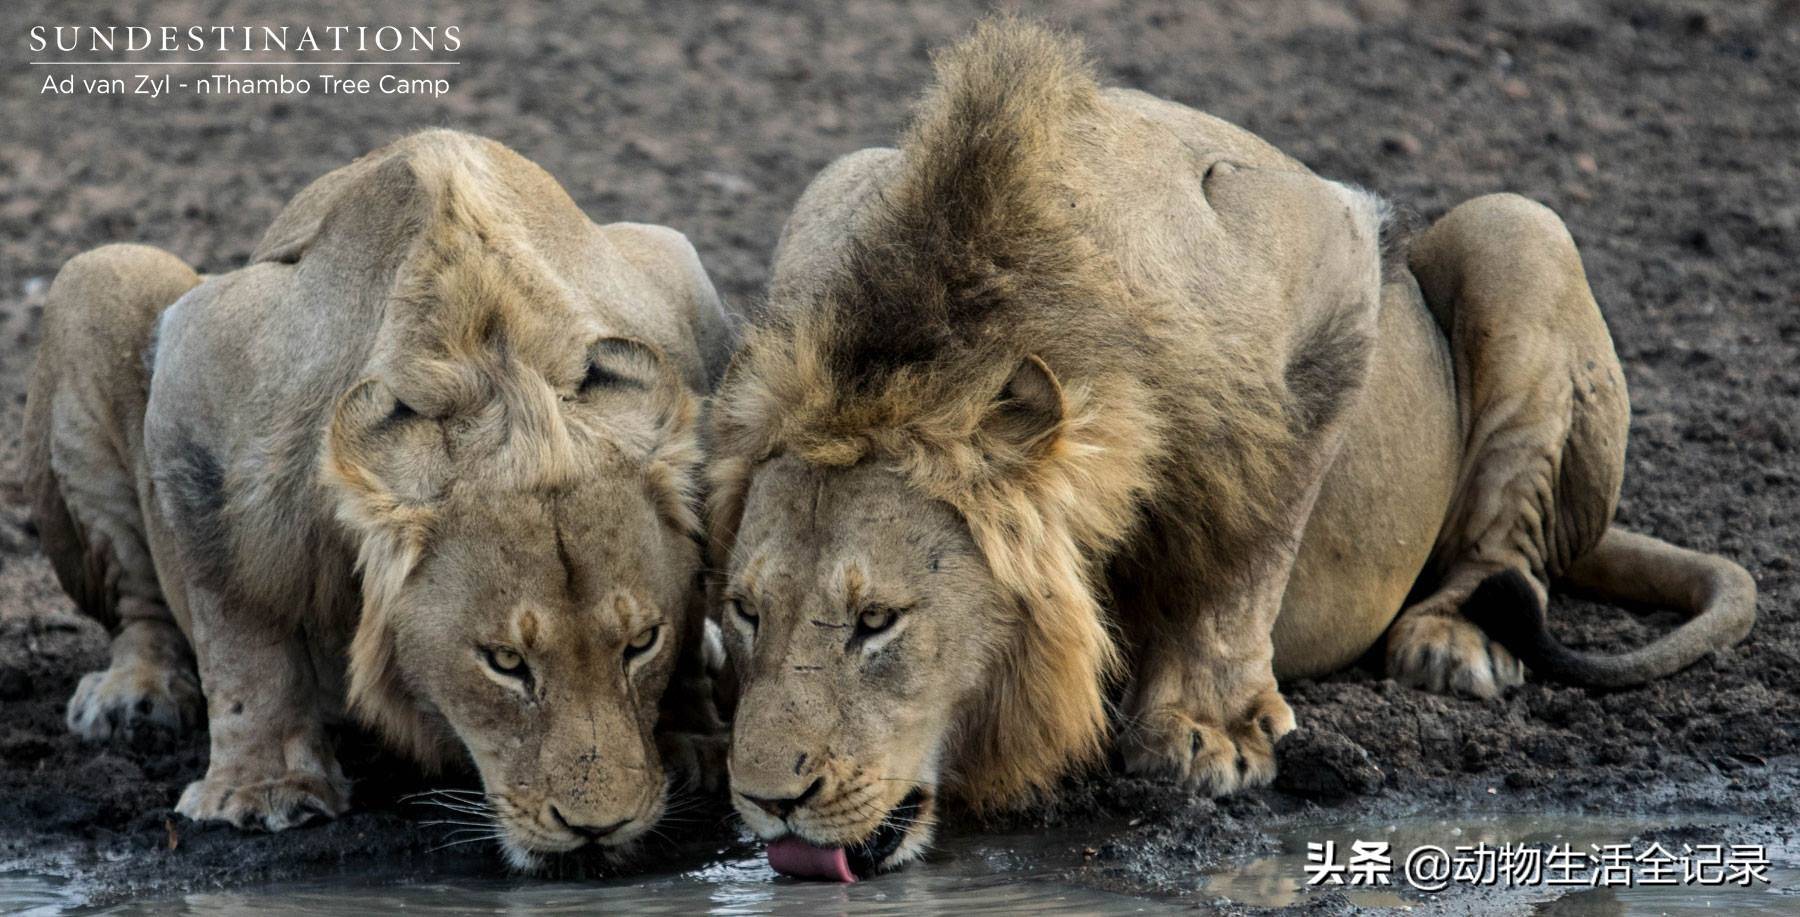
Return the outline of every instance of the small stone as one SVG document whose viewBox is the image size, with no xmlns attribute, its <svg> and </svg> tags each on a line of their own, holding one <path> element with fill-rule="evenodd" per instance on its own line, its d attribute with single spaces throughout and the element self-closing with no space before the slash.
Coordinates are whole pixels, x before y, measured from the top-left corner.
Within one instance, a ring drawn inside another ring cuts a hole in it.
<svg viewBox="0 0 1800 917">
<path fill-rule="evenodd" d="M 1531 94 L 1530 88 L 1523 81 L 1516 78 L 1512 78 L 1504 81 L 1501 85 L 1502 92 L 1511 99 L 1522 100 L 1529 98 Z"/>
<path fill-rule="evenodd" d="M 1590 175 L 1595 174 L 1600 170 L 1597 161 L 1594 156 L 1586 152 L 1578 153 L 1574 156 L 1574 163 L 1577 169 L 1582 172 Z"/>
<path fill-rule="evenodd" d="M 669 144 L 650 136 L 636 136 L 627 140 L 624 146 L 625 152 L 632 156 L 659 166 L 670 167 L 680 164 L 680 158 Z"/>
<path fill-rule="evenodd" d="M 742 176 L 732 173 L 707 170 L 700 174 L 701 182 L 708 187 L 733 196 L 747 196 L 755 191 L 755 186 L 748 180 Z"/>
<path fill-rule="evenodd" d="M 1281 791 L 1304 798 L 1322 800 L 1339 800 L 1370 793 L 1379 789 L 1385 780 L 1383 772 L 1372 763 L 1365 749 L 1341 734 L 1302 728 L 1289 733 L 1276 747 L 1278 768 L 1274 786 Z"/>
</svg>

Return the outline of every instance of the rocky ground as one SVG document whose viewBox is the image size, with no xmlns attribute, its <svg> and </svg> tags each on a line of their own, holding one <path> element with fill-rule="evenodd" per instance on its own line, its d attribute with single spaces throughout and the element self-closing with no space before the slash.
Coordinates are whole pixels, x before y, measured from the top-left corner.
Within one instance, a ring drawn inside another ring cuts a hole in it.
<svg viewBox="0 0 1800 917">
<path fill-rule="evenodd" d="M 1648 689 L 1605 694 L 1533 683 L 1491 703 L 1420 694 L 1361 669 L 1288 689 L 1305 732 L 1284 747 L 1285 779 L 1274 789 L 1216 803 L 1110 773 L 1072 781 L 1061 802 L 1001 820 L 999 827 L 1100 824 L 1076 878 L 1130 891 L 1192 893 L 1196 864 L 1260 847 L 1272 825 L 1422 811 L 1669 811 L 1703 823 L 1707 812 L 1740 816 L 1758 836 L 1782 839 L 1795 823 L 1800 743 L 1800 498 L 1800 7 L 1791 2 L 1251 2 L 1068 0 L 1032 7 L 1083 34 L 1108 78 L 1208 110 L 1260 133 L 1326 175 L 1367 185 L 1430 217 L 1475 194 L 1511 189 L 1549 204 L 1568 220 L 1614 334 L 1632 393 L 1634 418 L 1620 522 L 1745 564 L 1761 586 L 1758 628 L 1744 644 Z M 410 129 L 444 124 L 497 137 L 547 168 L 595 218 L 666 222 L 692 237 L 722 294 L 744 307 L 757 300 L 778 226 L 808 178 L 838 154 L 891 140 L 928 72 L 927 52 L 963 32 L 975 13 L 956 2 L 646 3 L 474 5 L 439 19 L 462 24 L 464 43 L 445 98 L 57 98 L 40 95 L 41 67 L 7 66 L 0 142 L 0 468 L 16 462 L 25 388 L 48 280 L 68 256 L 108 241 L 153 242 L 209 272 L 236 267 L 283 202 L 310 179 Z M 396 797 L 418 782 L 404 768 L 352 751 L 361 809 L 324 828 L 261 837 L 194 827 L 171 813 L 178 789 L 205 769 L 204 741 L 150 748 L 87 748 L 64 734 L 60 711 L 78 675 L 104 663 L 104 635 L 74 614 L 37 549 L 16 485 L 0 501 L 0 866 L 80 875 L 99 897 L 314 874 L 380 862 L 396 870 L 493 870 L 490 852 L 452 849 Z M 248 2 L 71 3 L 25 0 L 0 13 L 11 46 L 31 24 L 259 21 Z M 1638 644 L 1670 620 L 1558 599 L 1554 627 L 1572 645 L 1606 650 Z M 391 21 L 368 0 L 332 4 L 309 21 Z M 1323 895 L 1310 908 L 1345 911 L 1346 900 Z"/>
</svg>

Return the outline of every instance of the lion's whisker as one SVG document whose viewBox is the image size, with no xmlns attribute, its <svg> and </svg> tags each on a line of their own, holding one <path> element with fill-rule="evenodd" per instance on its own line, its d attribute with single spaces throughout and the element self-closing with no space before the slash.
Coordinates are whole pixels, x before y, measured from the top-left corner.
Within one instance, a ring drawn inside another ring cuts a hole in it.
<svg viewBox="0 0 1800 917">
<path fill-rule="evenodd" d="M 491 828 L 495 824 L 491 821 L 476 822 L 453 820 L 433 820 L 419 823 L 425 826 L 442 826 L 447 825 L 465 827 L 478 827 Z"/>
<path fill-rule="evenodd" d="M 430 848 L 427 852 L 433 853 L 454 847 L 477 843 L 498 841 L 502 839 L 498 835 L 468 838 L 452 841 Z"/>
</svg>

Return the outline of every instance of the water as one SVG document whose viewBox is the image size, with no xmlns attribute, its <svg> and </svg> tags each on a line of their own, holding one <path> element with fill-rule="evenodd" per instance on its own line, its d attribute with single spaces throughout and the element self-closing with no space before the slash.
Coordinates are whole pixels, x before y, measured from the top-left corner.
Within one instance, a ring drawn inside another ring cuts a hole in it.
<svg viewBox="0 0 1800 917">
<path fill-rule="evenodd" d="M 1334 841 L 1345 851 L 1353 841 L 1387 841 L 1399 859 L 1416 846 L 1532 844 L 1612 844 L 1669 824 L 1719 824 L 1717 816 L 1638 818 L 1568 815 L 1417 817 L 1390 821 L 1294 825 L 1278 831 L 1278 850 L 1195 875 L 1194 897 L 1184 901 L 1118 895 L 1073 884 L 1067 878 L 1079 868 L 1080 839 L 1064 834 L 970 836 L 949 840 L 938 855 L 898 873 L 847 886 L 798 882 L 776 876 L 759 855 L 730 855 L 686 871 L 586 882 L 455 878 L 398 883 L 346 877 L 136 901 L 96 910 L 79 908 L 80 896 L 58 879 L 0 872 L 0 912 L 45 917 L 73 913 L 114 915 L 355 914 L 374 912 L 457 915 L 527 912 L 555 915 L 580 913 L 764 915 L 1067 913 L 1094 914 L 1160 913 L 1176 907 L 1227 899 L 1236 904 L 1270 907 L 1307 903 L 1319 893 L 1305 886 L 1307 843 Z M 1583 890 L 1564 895 L 1560 889 L 1459 889 L 1434 898 L 1407 889 L 1398 871 L 1390 888 L 1343 889 L 1359 907 L 1434 912 L 1433 901 L 1454 912 L 1477 912 L 1500 906 L 1514 912 L 1535 904 L 1540 914 L 1585 917 L 1625 915 L 1800 915 L 1800 846 L 1772 846 L 1769 885 L 1719 888 L 1648 887 Z"/>
<path fill-rule="evenodd" d="M 612 881 L 547 881 L 464 878 L 396 884 L 342 877 L 132 902 L 99 909 L 71 908 L 75 895 L 40 877 L 0 875 L 0 912 L 46 917 L 74 912 L 132 917 L 136 915 L 341 915 L 388 912 L 427 915 L 491 915 L 496 913 L 678 915 L 842 915 L 848 913 L 877 915 L 1090 914 L 1154 913 L 1166 910 L 1169 902 L 1121 895 L 1069 884 L 1060 878 L 1068 864 L 1067 844 L 1049 857 L 1043 839 L 1033 836 L 951 839 L 939 854 L 899 872 L 850 885 L 802 882 L 777 876 L 758 854 L 725 858 L 679 873 L 634 876 Z"/>
</svg>

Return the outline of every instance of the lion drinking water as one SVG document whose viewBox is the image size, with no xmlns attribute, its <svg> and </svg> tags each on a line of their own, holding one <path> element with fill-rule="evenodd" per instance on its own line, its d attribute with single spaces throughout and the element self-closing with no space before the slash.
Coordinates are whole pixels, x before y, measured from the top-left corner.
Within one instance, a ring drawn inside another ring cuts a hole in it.
<svg viewBox="0 0 1800 917">
<path fill-rule="evenodd" d="M 719 302 L 688 241 L 660 226 L 591 223 L 549 175 L 496 142 L 439 130 L 409 137 L 318 179 L 282 211 L 245 268 L 203 279 L 173 256 L 144 246 L 108 246 L 71 259 L 52 284 L 27 410 L 28 469 L 43 546 L 70 596 L 114 630 L 110 667 L 83 677 L 67 711 L 70 728 L 89 739 L 207 724 L 210 766 L 179 798 L 181 814 L 274 830 L 345 811 L 350 791 L 325 731 L 347 709 L 403 753 L 431 767 L 465 755 L 479 772 L 507 855 L 521 867 L 545 853 L 632 842 L 661 817 L 667 780 L 653 735 L 665 686 L 698 641 L 697 402 L 730 346 Z"/>
<path fill-rule="evenodd" d="M 1460 205 L 1407 244 L 1376 197 L 1320 178 L 1258 138 L 1205 114 L 1137 92 L 1099 89 L 1071 44 L 1037 27 L 990 23 L 947 55 L 899 150 L 864 150 L 833 163 L 804 193 L 779 242 L 768 315 L 748 335 L 713 403 L 712 532 L 729 654 L 740 679 L 730 762 L 734 804 L 782 871 L 846 878 L 906 863 L 928 844 L 943 793 L 981 809 L 1044 792 L 1070 767 L 1097 759 L 1110 728 L 1105 691 L 1123 678 L 1117 742 L 1131 770 L 1172 775 L 1198 790 L 1222 794 L 1272 779 L 1275 741 L 1295 725 L 1276 681 L 1343 668 L 1384 639 L 1392 676 L 1427 688 L 1490 696 L 1523 678 L 1522 663 L 1562 680 L 1621 687 L 1666 674 L 1744 636 L 1753 621 L 1755 585 L 1738 565 L 1612 528 L 1629 422 L 1624 378 L 1570 235 L 1551 211 L 1511 194 Z M 1617 658 L 1574 654 L 1548 637 L 1542 616 L 1552 583 L 1691 612 L 1695 618 L 1654 644 Z"/>
</svg>

